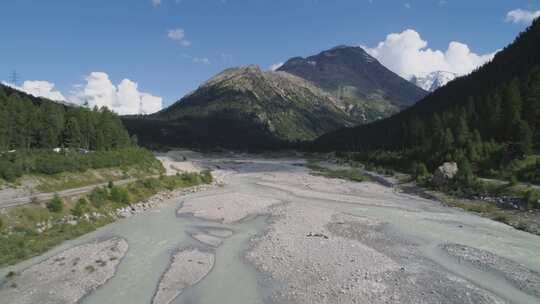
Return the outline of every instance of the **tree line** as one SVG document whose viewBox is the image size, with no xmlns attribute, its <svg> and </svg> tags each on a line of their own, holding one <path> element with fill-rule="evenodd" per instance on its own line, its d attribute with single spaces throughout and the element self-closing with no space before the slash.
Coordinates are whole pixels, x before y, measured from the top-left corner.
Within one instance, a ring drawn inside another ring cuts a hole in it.
<svg viewBox="0 0 540 304">
<path fill-rule="evenodd" d="M 59 147 L 72 148 L 81 148 L 91 150 L 108 150 L 130 146 L 132 141 L 118 116 L 106 108 L 100 108 L 88 109 L 83 107 L 69 106 L 41 98 L 37 98 L 0 84 L 0 151 L 38 149 L 50 149 Z"/>
</svg>

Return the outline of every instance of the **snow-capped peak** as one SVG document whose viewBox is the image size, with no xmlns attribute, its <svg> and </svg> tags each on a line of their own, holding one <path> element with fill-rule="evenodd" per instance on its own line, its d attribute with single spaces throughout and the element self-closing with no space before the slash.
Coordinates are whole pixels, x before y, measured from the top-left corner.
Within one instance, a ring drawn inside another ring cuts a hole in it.
<svg viewBox="0 0 540 304">
<path fill-rule="evenodd" d="M 455 73 L 444 71 L 435 71 L 423 77 L 412 76 L 410 81 L 419 87 L 427 91 L 432 92 L 445 85 L 449 82 L 453 80 L 459 76 Z"/>
</svg>

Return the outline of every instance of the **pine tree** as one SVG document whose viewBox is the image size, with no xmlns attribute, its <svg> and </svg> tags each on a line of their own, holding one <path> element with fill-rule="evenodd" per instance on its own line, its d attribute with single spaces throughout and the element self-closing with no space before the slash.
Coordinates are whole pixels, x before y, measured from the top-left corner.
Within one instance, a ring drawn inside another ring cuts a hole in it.
<svg viewBox="0 0 540 304">
<path fill-rule="evenodd" d="M 409 125 L 410 137 L 409 135 L 411 145 L 419 146 L 424 149 L 423 145 L 425 138 L 425 128 L 423 123 L 418 117 L 414 117 L 411 121 Z"/>
<path fill-rule="evenodd" d="M 500 130 L 501 132 L 502 112 L 502 100 L 501 96 L 499 92 L 495 92 L 494 94 L 486 98 L 486 103 L 484 106 L 487 110 L 487 117 L 485 123 L 487 126 L 487 131 L 489 135 L 489 138 L 493 138 L 498 139 L 501 137 Z"/>
<path fill-rule="evenodd" d="M 79 124 L 76 118 L 75 117 L 71 117 L 68 121 L 66 127 L 66 145 L 71 148 L 79 148 L 81 147 L 82 139 L 81 130 L 80 132 Z"/>
<path fill-rule="evenodd" d="M 515 133 L 514 137 L 515 139 L 515 143 L 519 153 L 522 155 L 526 155 L 530 153 L 532 149 L 533 143 L 533 135 L 531 130 L 527 122 L 523 120 L 521 120 L 514 129 Z"/>
<path fill-rule="evenodd" d="M 504 140 L 511 140 L 516 128 L 519 124 L 521 120 L 521 116 L 522 104 L 521 95 L 519 87 L 519 82 L 515 80 L 508 84 L 503 91 L 503 135 L 505 136 Z"/>
<path fill-rule="evenodd" d="M 64 120 L 64 112 L 63 108 L 59 107 L 56 104 L 49 102 L 43 104 L 41 114 L 41 123 L 42 125 L 40 146 L 47 148 L 53 148 L 57 147 L 61 145 L 60 137 L 64 128 L 65 123 Z"/>
<path fill-rule="evenodd" d="M 528 123 L 534 135 L 534 140 L 538 148 L 540 149 L 540 68 L 536 68 L 531 74 L 529 78 L 527 91 L 526 95 L 526 101 L 524 107 L 523 117 Z"/>
<path fill-rule="evenodd" d="M 464 112 L 458 114 L 457 120 L 455 128 L 455 136 L 456 142 L 460 147 L 464 147 L 470 139 L 471 135 L 466 118 Z"/>
<path fill-rule="evenodd" d="M 462 185 L 468 186 L 472 184 L 474 181 L 474 176 L 471 165 L 469 161 L 466 157 L 461 157 L 458 161 L 458 173 L 456 177 L 457 181 Z"/>
<path fill-rule="evenodd" d="M 444 127 L 439 115 L 435 114 L 434 115 L 430 124 L 431 134 L 430 138 L 431 140 L 430 147 L 430 151 L 434 152 L 438 151 L 441 147 L 445 134 L 445 132 Z"/>
<path fill-rule="evenodd" d="M 454 137 L 451 130 L 448 127 L 445 131 L 445 132 L 441 146 L 441 150 L 444 152 L 448 152 L 452 150 L 454 147 Z"/>
<path fill-rule="evenodd" d="M 4 104 L 0 103 L 0 151 L 2 151 L 7 150 L 8 144 L 8 114 Z"/>
</svg>

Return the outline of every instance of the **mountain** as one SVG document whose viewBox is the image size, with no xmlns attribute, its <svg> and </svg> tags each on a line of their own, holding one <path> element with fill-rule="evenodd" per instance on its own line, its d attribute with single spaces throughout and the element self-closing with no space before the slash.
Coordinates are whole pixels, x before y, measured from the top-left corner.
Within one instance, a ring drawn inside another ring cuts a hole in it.
<svg viewBox="0 0 540 304">
<path fill-rule="evenodd" d="M 275 71 L 264 72 L 256 65 L 225 70 L 171 106 L 153 115 L 124 117 L 124 122 L 130 132 L 137 135 L 141 143 L 149 145 L 240 148 L 275 148 L 299 141 L 311 140 L 318 136 L 345 126 L 351 126 L 358 121 L 348 115 L 339 100 L 306 80 L 282 71 Z"/>
<path fill-rule="evenodd" d="M 368 152 L 373 151 L 393 151 L 394 154 L 376 153 L 378 157 L 386 157 L 409 168 L 414 161 L 424 161 L 432 168 L 447 160 L 466 160 L 474 163 L 478 170 L 488 175 L 508 164 L 512 160 L 540 150 L 540 55 L 540 19 L 536 19 L 528 29 L 517 37 L 514 42 L 498 53 L 492 61 L 469 75 L 457 79 L 429 95 L 415 105 L 389 118 L 363 126 L 342 129 L 325 135 L 317 139 L 312 146 L 315 150 L 354 151 Z"/>
<path fill-rule="evenodd" d="M 449 82 L 453 80 L 459 76 L 455 73 L 443 71 L 436 71 L 422 77 L 413 76 L 410 81 L 417 86 L 425 90 L 425 91 L 432 92 L 445 85 Z"/>
<path fill-rule="evenodd" d="M 310 81 L 331 93 L 339 100 L 341 107 L 346 109 L 347 113 L 364 123 L 384 118 L 405 108 L 412 105 L 428 93 L 402 78 L 385 67 L 360 47 L 339 46 L 329 50 L 324 51 L 317 55 L 305 58 L 297 57 L 290 59 L 277 70 L 290 73 Z"/>
</svg>

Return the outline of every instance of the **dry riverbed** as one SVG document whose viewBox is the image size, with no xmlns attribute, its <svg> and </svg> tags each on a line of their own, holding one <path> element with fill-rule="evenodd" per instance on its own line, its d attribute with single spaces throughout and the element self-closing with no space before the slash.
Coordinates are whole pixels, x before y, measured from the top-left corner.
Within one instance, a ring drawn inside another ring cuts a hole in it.
<svg viewBox="0 0 540 304">
<path fill-rule="evenodd" d="M 54 256 L 38 264 L 32 266 L 19 273 L 10 273 L 0 292 L 0 302 L 5 303 L 15 304 L 50 303 L 76 303 L 87 294 L 107 282 L 114 275 L 117 267 L 128 250 L 128 243 L 122 239 L 114 238 L 108 240 L 86 244 L 69 249 Z"/>
<path fill-rule="evenodd" d="M 220 185 L 202 191 L 168 199 L 174 208 L 165 207 L 161 213 L 144 213 L 117 225 L 124 225 L 106 232 L 125 238 L 130 245 L 130 253 L 121 263 L 118 273 L 99 289 L 83 299 L 82 303 L 128 303 L 181 303 L 425 303 L 540 303 L 540 237 L 516 230 L 506 225 L 442 205 L 438 202 L 399 192 L 392 188 L 369 182 L 359 183 L 311 175 L 302 158 L 263 158 L 247 155 L 203 155 L 176 152 L 168 155 L 178 161 L 191 160 L 196 167 L 213 169 Z M 49 287 L 23 275 L 24 271 L 12 280 L 20 286 L 30 286 L 43 295 Z M 23 302 L 4 302 L 4 294 L 15 297 L 14 291 L 5 287 L 0 292 L 0 303 L 27 303 Z M 58 272 L 58 276 L 70 279 L 70 271 L 68 266 Z"/>
<path fill-rule="evenodd" d="M 212 269 L 214 262 L 214 254 L 207 252 L 203 252 L 196 249 L 186 249 L 180 251 L 173 256 L 171 264 L 161 280 L 153 300 L 153 304 L 168 304 L 173 302 L 183 291 L 185 289 L 195 284 L 204 278 Z"/>
</svg>

